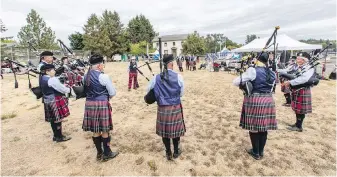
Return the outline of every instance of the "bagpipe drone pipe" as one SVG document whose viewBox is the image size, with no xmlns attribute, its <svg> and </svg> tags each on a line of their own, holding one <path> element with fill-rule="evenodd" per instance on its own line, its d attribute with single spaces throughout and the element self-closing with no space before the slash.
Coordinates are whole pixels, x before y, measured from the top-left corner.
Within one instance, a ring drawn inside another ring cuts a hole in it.
<svg viewBox="0 0 337 177">
<path fill-rule="evenodd" d="M 297 78 L 301 76 L 305 73 L 311 69 L 315 68 L 315 67 L 321 63 L 318 62 L 319 58 L 319 55 L 325 50 L 332 46 L 332 43 L 329 44 L 329 45 L 312 57 L 310 61 L 300 68 L 299 67 L 295 70 L 290 72 L 284 73 L 280 73 L 279 76 L 288 80 L 292 80 Z M 294 86 L 290 85 L 290 88 L 295 89 L 300 89 L 306 87 L 312 87 L 318 85 L 320 80 L 318 77 L 318 75 L 315 71 L 313 74 L 307 82 L 299 85 Z"/>
<path fill-rule="evenodd" d="M 250 95 L 252 94 L 253 86 L 251 82 L 249 81 L 243 82 L 242 79 L 243 68 L 244 64 L 241 65 L 240 74 L 240 81 L 239 88 L 243 91 L 244 95 Z M 266 43 L 265 46 L 256 58 L 258 59 L 266 49 L 267 49 L 272 45 L 269 45 L 273 39 L 274 50 L 274 54 L 276 53 L 276 41 L 277 31 L 281 28 L 278 26 L 276 26 L 274 30 L 274 31 L 271 36 Z M 274 56 L 274 61 L 276 60 L 275 55 Z M 255 63 L 254 65 L 251 67 L 255 67 Z"/>
</svg>

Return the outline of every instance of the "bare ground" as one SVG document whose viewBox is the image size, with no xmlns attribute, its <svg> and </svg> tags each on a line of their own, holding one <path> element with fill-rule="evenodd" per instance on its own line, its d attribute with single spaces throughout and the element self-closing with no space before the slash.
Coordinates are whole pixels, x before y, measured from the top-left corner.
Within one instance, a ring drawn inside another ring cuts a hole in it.
<svg viewBox="0 0 337 177">
<path fill-rule="evenodd" d="M 265 158 L 260 161 L 255 161 L 245 153 L 245 148 L 251 147 L 248 132 L 238 127 L 243 96 L 241 91 L 232 85 L 232 81 L 235 76 L 223 72 L 215 73 L 204 71 L 189 71 L 182 73 L 186 85 L 185 94 L 182 100 L 187 131 L 181 142 L 183 153 L 179 159 L 172 162 L 165 161 L 164 148 L 160 137 L 155 134 L 156 110 L 156 105 L 145 106 L 143 99 L 148 82 L 139 74 L 140 89 L 127 92 L 128 75 L 126 71 L 127 63 L 108 63 L 105 70 L 110 75 L 117 90 L 117 96 L 111 100 L 113 111 L 114 130 L 112 134 L 112 149 L 120 151 L 120 155 L 112 160 L 104 163 L 95 161 L 96 151 L 89 132 L 83 132 L 81 128 L 84 108 L 84 99 L 78 100 L 70 99 L 70 108 L 71 114 L 63 125 L 64 133 L 73 137 L 70 141 L 59 143 L 52 142 L 52 132 L 49 124 L 44 121 L 43 105 L 40 100 L 36 100 L 28 88 L 28 79 L 24 76 L 19 76 L 19 89 L 14 89 L 13 75 L 4 75 L 1 91 L 1 112 L 2 118 L 1 125 L 1 175 L 13 175 L 102 175 L 106 176 L 121 175 L 176 175 L 192 176 L 209 175 L 215 176 L 226 175 L 300 175 L 336 175 L 336 83 L 332 81 L 323 81 L 312 90 L 313 96 L 313 113 L 308 115 L 304 121 L 304 133 L 286 131 L 287 124 L 295 123 L 295 115 L 291 109 L 283 106 L 284 98 L 279 86 L 274 97 L 277 105 L 277 118 L 279 125 L 279 130 L 270 132 L 266 147 Z M 141 70 L 149 77 L 149 71 L 145 67 Z M 153 68 L 156 74 L 159 70 L 156 63 Z M 37 84 L 34 78 L 33 86 Z"/>
</svg>

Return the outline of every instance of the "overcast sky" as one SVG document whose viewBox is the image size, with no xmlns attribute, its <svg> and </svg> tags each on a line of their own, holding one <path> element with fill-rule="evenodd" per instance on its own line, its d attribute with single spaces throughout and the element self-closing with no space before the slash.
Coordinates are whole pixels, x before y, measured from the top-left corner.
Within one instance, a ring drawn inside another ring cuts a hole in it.
<svg viewBox="0 0 337 177">
<path fill-rule="evenodd" d="M 61 39 L 67 44 L 69 44 L 68 35 L 76 31 L 82 32 L 82 28 L 91 13 L 95 13 L 100 15 L 105 9 L 118 12 L 123 23 L 126 26 L 129 20 L 138 14 L 143 14 L 150 20 L 156 32 L 160 32 L 160 35 L 190 33 L 196 30 L 203 35 L 210 33 L 223 33 L 235 42 L 244 43 L 247 34 L 256 34 L 261 37 L 270 36 L 275 26 L 280 25 L 279 34 L 286 34 L 296 39 L 306 39 L 310 38 L 323 39 L 336 39 L 336 0 L 237 0 L 132 0 L 27 0 L 1 0 L 1 18 L 8 29 L 2 36 L 16 36 L 22 26 L 26 25 L 26 18 L 31 9 L 35 9 L 50 27 L 55 31 L 57 39 Z"/>
</svg>

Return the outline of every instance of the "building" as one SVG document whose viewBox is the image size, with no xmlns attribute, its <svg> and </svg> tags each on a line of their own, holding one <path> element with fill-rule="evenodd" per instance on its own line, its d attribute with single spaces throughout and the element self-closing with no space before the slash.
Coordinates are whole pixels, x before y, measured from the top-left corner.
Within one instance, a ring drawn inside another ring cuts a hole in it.
<svg viewBox="0 0 337 177">
<path fill-rule="evenodd" d="M 178 56 L 182 54 L 183 49 L 182 45 L 183 41 L 187 39 L 188 34 L 175 34 L 177 35 L 172 35 L 158 36 L 161 38 L 162 44 L 162 54 L 173 54 L 175 58 L 177 56 Z M 159 50 L 159 42 L 158 37 L 155 37 L 153 41 L 153 47 Z"/>
</svg>

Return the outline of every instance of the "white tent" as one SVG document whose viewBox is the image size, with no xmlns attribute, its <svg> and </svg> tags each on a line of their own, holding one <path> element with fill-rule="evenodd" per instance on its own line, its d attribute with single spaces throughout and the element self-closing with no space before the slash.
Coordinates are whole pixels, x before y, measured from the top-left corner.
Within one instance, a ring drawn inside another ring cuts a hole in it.
<svg viewBox="0 0 337 177">
<path fill-rule="evenodd" d="M 277 50 L 305 50 L 322 49 L 322 45 L 316 45 L 308 44 L 295 40 L 284 34 L 282 34 L 277 36 L 276 43 L 278 44 L 277 46 Z M 239 48 L 232 50 L 235 52 L 258 52 L 262 50 L 269 38 L 270 37 L 264 37 L 266 38 L 256 39 L 254 40 L 248 44 Z M 274 47 L 271 43 L 271 46 L 265 51 L 273 51 L 274 49 Z"/>
<path fill-rule="evenodd" d="M 225 46 L 221 51 L 221 53 L 224 52 L 229 52 L 229 51 Z"/>
</svg>

